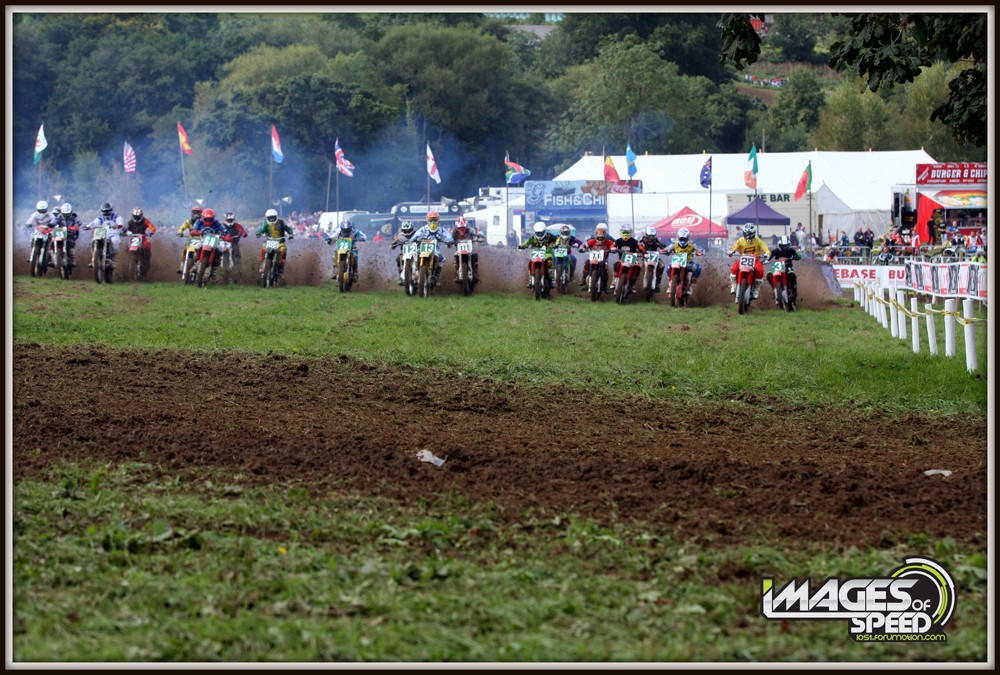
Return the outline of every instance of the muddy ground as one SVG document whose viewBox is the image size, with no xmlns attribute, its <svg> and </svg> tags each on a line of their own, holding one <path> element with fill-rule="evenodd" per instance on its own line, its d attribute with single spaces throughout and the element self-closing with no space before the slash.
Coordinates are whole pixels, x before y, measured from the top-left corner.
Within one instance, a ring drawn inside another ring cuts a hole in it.
<svg viewBox="0 0 1000 675">
<path fill-rule="evenodd" d="M 945 419 L 913 414 L 897 416 L 799 408 L 747 394 L 738 400 L 707 405 L 642 400 L 618 393 L 610 397 L 567 388 L 541 389 L 478 380 L 437 371 L 369 366 L 346 357 L 324 360 L 268 355 L 236 355 L 29 345 L 13 347 L 13 479 L 35 475 L 61 459 L 151 463 L 161 475 L 182 475 L 194 483 L 219 470 L 233 483 L 304 485 L 315 491 L 346 490 L 412 503 L 449 494 L 499 504 L 512 520 L 530 510 L 543 517 L 575 512 L 602 522 L 641 521 L 678 537 L 716 545 L 734 544 L 758 533 L 789 542 L 881 546 L 905 542 L 912 533 L 951 538 L 975 549 L 985 549 L 987 521 L 986 419 L 961 416 Z M 416 459 L 422 448 L 448 459 L 441 468 Z M 923 474 L 928 469 L 950 469 L 950 476 Z"/>
<path fill-rule="evenodd" d="M 477 293 L 521 293 L 526 295 L 528 251 L 500 247 L 480 246 L 477 250 L 480 256 L 481 283 L 477 287 Z M 333 275 L 333 248 L 322 239 L 297 237 L 288 243 L 288 257 L 284 284 L 317 286 L 330 280 Z M 359 243 L 359 279 L 354 292 L 370 290 L 403 290 L 397 283 L 395 259 L 399 251 L 390 249 L 390 242 L 369 242 Z M 728 268 L 734 260 L 716 251 L 696 259 L 703 267 L 703 274 L 695 289 L 691 305 L 700 306 L 730 303 Z M 822 308 L 841 295 L 830 288 L 821 269 L 828 264 L 817 260 L 803 260 L 794 264 L 799 278 L 800 307 L 815 309 Z M 152 236 L 153 250 L 149 281 L 182 282 L 177 272 L 183 240 L 171 231 Z M 240 242 L 242 261 L 233 274 L 236 283 L 253 285 L 256 281 L 261 240 L 251 237 Z M 88 269 L 90 233 L 83 233 L 78 244 L 78 265 L 74 272 L 74 279 L 93 281 L 93 272 Z M 29 275 L 27 238 L 21 237 L 14 242 L 14 274 Z M 446 268 L 438 294 L 461 293 L 454 281 L 453 249 L 445 248 Z M 770 286 L 765 282 L 757 309 L 775 309 L 773 299 L 769 299 Z M 580 281 L 584 260 L 579 254 L 575 280 Z M 654 296 L 654 302 L 666 304 L 670 300 L 662 293 Z M 125 280 L 125 264 L 116 273 L 116 280 Z M 582 289 L 573 288 L 572 293 L 583 296 Z M 124 264 L 127 251 L 119 253 Z"/>
</svg>

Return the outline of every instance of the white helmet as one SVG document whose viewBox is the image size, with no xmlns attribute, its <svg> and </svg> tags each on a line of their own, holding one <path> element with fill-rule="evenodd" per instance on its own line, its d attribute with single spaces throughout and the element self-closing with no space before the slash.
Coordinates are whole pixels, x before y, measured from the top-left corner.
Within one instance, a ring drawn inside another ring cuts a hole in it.
<svg viewBox="0 0 1000 675">
<path fill-rule="evenodd" d="M 678 231 L 677 236 L 678 241 L 682 246 L 686 245 L 690 238 L 690 231 L 687 227 L 683 227 Z"/>
<path fill-rule="evenodd" d="M 64 203 L 61 207 L 61 213 L 65 215 L 70 215 L 72 212 L 72 207 L 70 203 Z"/>
<path fill-rule="evenodd" d="M 273 208 L 267 210 L 265 214 L 265 218 L 268 222 L 273 223 L 277 221 L 278 217 L 278 212 Z"/>
<path fill-rule="evenodd" d="M 534 231 L 535 235 L 539 236 L 543 235 L 546 231 L 546 224 L 542 221 L 537 221 L 534 225 Z"/>
<path fill-rule="evenodd" d="M 753 239 L 756 235 L 757 232 L 756 227 L 753 223 L 748 222 L 744 224 L 742 229 L 743 235 L 748 241 Z"/>
<path fill-rule="evenodd" d="M 647 236 L 654 237 L 657 235 L 657 231 L 655 227 L 651 226 L 644 231 Z"/>
<path fill-rule="evenodd" d="M 40 212 L 46 212 L 48 209 L 48 202 L 45 200 L 41 200 L 36 203 L 36 209 Z"/>
<path fill-rule="evenodd" d="M 786 247 L 790 246 L 790 240 L 788 236 L 784 235 L 779 238 L 779 246 L 782 247 Z"/>
</svg>

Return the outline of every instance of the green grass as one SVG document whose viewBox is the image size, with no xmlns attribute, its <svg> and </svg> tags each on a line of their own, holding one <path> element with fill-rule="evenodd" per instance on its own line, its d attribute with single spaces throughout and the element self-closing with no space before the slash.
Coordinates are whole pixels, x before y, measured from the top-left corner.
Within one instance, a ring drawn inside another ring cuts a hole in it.
<svg viewBox="0 0 1000 675">
<path fill-rule="evenodd" d="M 538 662 L 577 661 L 905 661 L 984 660 L 986 646 L 986 557 L 964 554 L 950 541 L 916 541 L 894 550 L 808 550 L 762 541 L 731 549 L 702 549 L 653 534 L 641 525 L 604 527 L 572 517 L 539 520 L 527 512 L 510 525 L 492 507 L 447 499 L 407 507 L 350 495 L 317 497 L 293 486 L 243 490 L 221 477 L 195 487 L 152 478 L 147 465 L 135 464 L 114 469 L 96 465 L 55 467 L 51 476 L 18 482 L 14 496 L 14 661 L 463 661 Z M 960 604 L 956 618 L 947 628 L 948 643 L 855 644 L 842 621 L 765 622 L 759 615 L 760 577 L 885 575 L 907 555 L 934 555 L 955 577 Z"/>
<path fill-rule="evenodd" d="M 626 390 L 648 396 L 714 400 L 731 398 L 747 392 L 803 406 L 985 414 L 987 402 L 987 346 L 985 321 L 976 324 L 979 371 L 967 373 L 960 329 L 956 358 L 944 358 L 943 322 L 938 320 L 940 355 L 913 354 L 910 340 L 894 339 L 876 320 L 847 301 L 821 311 L 802 310 L 793 314 L 762 310 L 740 317 L 730 305 L 679 311 L 660 305 L 640 303 L 621 307 L 609 302 L 595 304 L 576 297 L 540 302 L 518 295 L 447 296 L 428 299 L 408 298 L 402 293 L 375 292 L 339 294 L 333 285 L 265 290 L 245 285 L 198 290 L 178 284 L 87 286 L 70 292 L 60 280 L 15 278 L 14 341 L 48 344 L 88 343 L 112 347 L 277 352 L 320 358 L 348 354 L 367 361 L 447 368 L 492 379 L 542 385 L 555 383 Z"/>
</svg>

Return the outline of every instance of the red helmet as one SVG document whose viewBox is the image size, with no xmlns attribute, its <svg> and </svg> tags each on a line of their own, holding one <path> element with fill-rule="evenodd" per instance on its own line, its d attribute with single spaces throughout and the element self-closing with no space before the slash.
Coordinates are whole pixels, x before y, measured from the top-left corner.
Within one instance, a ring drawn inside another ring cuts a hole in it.
<svg viewBox="0 0 1000 675">
<path fill-rule="evenodd" d="M 208 222 L 212 222 L 215 218 L 215 214 L 213 209 L 209 208 L 203 210 L 202 216 L 202 220 Z"/>
</svg>

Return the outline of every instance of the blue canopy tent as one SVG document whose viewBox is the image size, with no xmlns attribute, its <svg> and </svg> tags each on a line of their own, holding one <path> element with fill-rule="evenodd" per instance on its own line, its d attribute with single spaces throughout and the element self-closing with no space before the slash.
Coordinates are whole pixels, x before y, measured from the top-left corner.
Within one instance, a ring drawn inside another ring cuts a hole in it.
<svg viewBox="0 0 1000 675">
<path fill-rule="evenodd" d="M 790 218 L 776 211 L 765 202 L 757 197 L 745 207 L 735 213 L 731 214 L 727 217 L 727 224 L 732 225 L 741 225 L 748 222 L 753 223 L 758 226 L 763 225 L 790 225 Z"/>
</svg>

